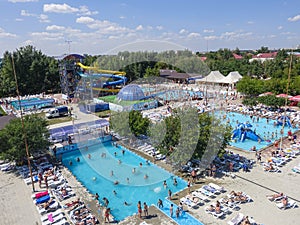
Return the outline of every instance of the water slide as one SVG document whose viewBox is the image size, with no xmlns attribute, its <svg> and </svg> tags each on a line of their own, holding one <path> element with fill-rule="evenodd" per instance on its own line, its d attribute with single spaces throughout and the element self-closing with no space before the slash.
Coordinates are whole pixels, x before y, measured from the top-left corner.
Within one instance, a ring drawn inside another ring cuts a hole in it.
<svg viewBox="0 0 300 225">
<path fill-rule="evenodd" d="M 249 139 L 254 141 L 258 141 L 260 139 L 262 141 L 264 140 L 260 137 L 254 132 L 249 128 L 253 126 L 250 124 L 240 123 L 237 128 L 238 129 L 233 130 L 233 131 L 232 139 L 237 139 L 242 142 L 246 140 L 244 139 Z"/>
<path fill-rule="evenodd" d="M 290 120 L 288 116 L 281 116 L 277 118 L 276 125 L 279 126 L 283 126 L 283 122 L 285 121 L 285 126 L 287 126 L 291 128 L 292 126 Z"/>
<path fill-rule="evenodd" d="M 107 91 L 108 90 L 103 88 L 105 88 L 114 87 L 118 85 L 123 85 L 126 83 L 127 79 L 124 75 L 126 74 L 125 72 L 106 70 L 102 70 L 96 67 L 94 67 L 84 66 L 83 64 L 79 63 L 76 64 L 79 66 L 86 71 L 86 70 L 91 71 L 93 71 L 93 73 L 90 72 L 86 73 L 82 72 L 78 72 L 78 73 L 81 77 L 90 78 L 97 78 L 104 77 L 106 78 L 117 79 L 112 81 L 105 81 L 107 82 L 103 83 L 102 88 L 98 87 L 93 88 L 93 89 L 98 90 L 103 90 Z"/>
</svg>

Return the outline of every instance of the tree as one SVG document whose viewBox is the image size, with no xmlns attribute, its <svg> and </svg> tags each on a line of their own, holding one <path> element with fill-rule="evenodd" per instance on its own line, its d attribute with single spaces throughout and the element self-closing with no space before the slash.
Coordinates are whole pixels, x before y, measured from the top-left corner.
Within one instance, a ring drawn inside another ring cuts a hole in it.
<svg viewBox="0 0 300 225">
<path fill-rule="evenodd" d="M 146 117 L 144 118 L 141 112 L 140 111 L 132 110 L 134 111 L 130 111 L 129 116 L 129 124 L 131 131 L 135 136 L 146 135 L 147 135 L 148 129 L 150 123 L 150 119 Z"/>
<path fill-rule="evenodd" d="M 259 102 L 265 105 L 274 107 L 276 108 L 281 107 L 285 105 L 286 101 L 286 99 L 284 98 L 279 98 L 274 95 L 268 95 L 266 96 L 262 96 L 258 98 L 258 102 Z M 288 101 L 287 101 L 288 104 L 290 102 Z"/>
<path fill-rule="evenodd" d="M 26 151 L 24 139 L 25 135 L 26 135 L 29 154 L 32 155 L 37 152 L 41 151 L 45 151 L 49 148 L 50 144 L 48 139 L 49 137 L 49 132 L 47 128 L 48 125 L 46 120 L 36 115 L 28 115 L 24 117 L 24 131 L 23 129 L 21 119 L 19 118 L 11 120 L 9 124 L 6 125 L 4 129 L 0 130 L 0 147 L 1 151 L 0 154 L 2 158 L 11 160 L 15 160 L 18 162 L 22 161 L 26 155 Z"/>
<path fill-rule="evenodd" d="M 14 65 L 16 74 L 20 93 L 22 95 L 37 94 L 51 90 L 51 92 L 56 91 L 60 88 L 59 81 L 60 83 L 58 68 L 58 62 L 54 58 L 48 57 L 41 52 L 36 50 L 33 46 L 26 46 L 19 49 L 12 53 L 8 52 L 4 53 L 3 61 L 0 73 L 0 82 L 1 96 L 15 95 L 16 86 L 15 81 L 13 67 L 13 63 Z"/>
</svg>

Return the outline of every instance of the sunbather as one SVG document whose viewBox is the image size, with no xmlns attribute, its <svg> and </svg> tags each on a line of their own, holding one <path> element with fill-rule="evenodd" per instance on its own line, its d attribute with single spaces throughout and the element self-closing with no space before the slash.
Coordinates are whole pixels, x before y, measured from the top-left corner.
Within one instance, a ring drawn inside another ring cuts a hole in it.
<svg viewBox="0 0 300 225">
<path fill-rule="evenodd" d="M 275 193 L 271 195 L 267 195 L 268 199 L 271 201 L 273 201 L 283 197 L 283 193 Z"/>
</svg>

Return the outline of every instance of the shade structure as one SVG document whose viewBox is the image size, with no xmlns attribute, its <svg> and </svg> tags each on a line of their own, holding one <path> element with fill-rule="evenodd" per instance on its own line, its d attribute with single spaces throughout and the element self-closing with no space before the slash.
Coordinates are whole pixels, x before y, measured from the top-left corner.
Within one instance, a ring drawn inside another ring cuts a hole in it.
<svg viewBox="0 0 300 225">
<path fill-rule="evenodd" d="M 273 93 L 271 92 L 266 92 L 261 94 L 260 93 L 259 97 L 271 95 L 273 95 Z"/>
<path fill-rule="evenodd" d="M 284 98 L 292 98 L 293 96 L 282 93 L 283 94 L 279 94 L 275 96 L 277 97 Z"/>
<path fill-rule="evenodd" d="M 197 79 L 197 82 L 206 83 L 220 83 L 221 80 L 225 78 L 225 76 L 221 73 L 218 71 L 211 71 L 207 76 L 201 79 Z"/>
<path fill-rule="evenodd" d="M 294 96 L 288 99 L 291 101 L 293 101 L 300 102 L 300 95 L 296 95 L 298 96 Z"/>
<path fill-rule="evenodd" d="M 234 71 L 232 72 L 231 72 L 224 78 L 219 82 L 221 83 L 230 84 L 234 84 L 238 82 L 241 78 L 242 80 L 242 76 L 241 76 L 238 71 Z"/>
</svg>

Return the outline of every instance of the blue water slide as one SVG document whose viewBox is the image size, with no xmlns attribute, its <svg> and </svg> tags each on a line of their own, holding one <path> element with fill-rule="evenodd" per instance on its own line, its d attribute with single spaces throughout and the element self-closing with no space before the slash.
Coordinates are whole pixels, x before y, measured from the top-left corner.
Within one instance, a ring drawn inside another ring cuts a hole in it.
<svg viewBox="0 0 300 225">
<path fill-rule="evenodd" d="M 235 138 L 240 136 L 240 134 L 241 130 L 239 129 L 235 129 L 233 132 L 232 139 L 236 139 Z"/>
<path fill-rule="evenodd" d="M 247 131 L 245 136 L 247 136 L 245 137 L 254 141 L 258 141 L 260 139 L 262 141 L 264 140 L 261 138 L 251 130 L 249 130 Z"/>
<path fill-rule="evenodd" d="M 115 79 L 119 79 L 115 81 L 108 81 L 103 84 L 103 88 L 111 86 L 121 85 L 126 83 L 127 79 L 125 76 L 122 76 L 110 74 L 91 74 L 91 75 L 78 72 L 78 73 L 81 77 L 90 78 L 96 78 L 103 77 Z"/>
</svg>

